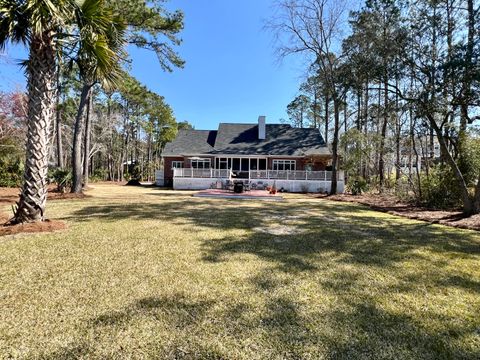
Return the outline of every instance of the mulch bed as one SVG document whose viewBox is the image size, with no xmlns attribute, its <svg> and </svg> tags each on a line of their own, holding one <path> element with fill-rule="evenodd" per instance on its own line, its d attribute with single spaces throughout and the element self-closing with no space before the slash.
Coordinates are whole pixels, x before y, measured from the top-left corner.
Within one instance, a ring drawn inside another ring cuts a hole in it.
<svg viewBox="0 0 480 360">
<path fill-rule="evenodd" d="M 14 204 L 18 201 L 21 190 L 20 188 L 10 188 L 0 187 L 0 206 L 3 205 Z M 85 194 L 80 194 L 64 193 L 57 191 L 56 186 L 51 184 L 48 188 L 48 200 L 57 200 L 78 199 L 82 199 L 90 196 Z"/>
<path fill-rule="evenodd" d="M 67 229 L 67 226 L 64 222 L 55 220 L 48 220 L 48 219 L 42 222 L 30 223 L 11 225 L 4 225 L 0 226 L 0 236 L 11 235 L 22 233 L 29 233 L 50 232 Z M 5 214 L 0 214 L 0 223 L 4 224 L 9 220 L 9 216 Z"/>
<path fill-rule="evenodd" d="M 26 233 L 49 232 L 66 229 L 67 227 L 65 223 L 57 220 L 46 220 L 42 222 L 11 225 L 5 225 L 11 218 L 12 214 L 8 215 L 4 213 L 0 213 L 0 224 L 0 236 L 8 235 L 12 235 L 20 233 Z M 15 204 L 19 198 L 20 188 L 0 188 L 0 206 L 4 205 Z M 51 185 L 48 189 L 48 200 L 59 200 L 82 199 L 90 196 L 89 195 L 81 194 L 62 193 L 57 191 L 55 186 Z"/>
<path fill-rule="evenodd" d="M 348 194 L 338 194 L 331 196 L 315 196 L 318 197 L 327 198 L 330 200 L 345 202 L 352 202 L 362 204 L 368 206 L 374 210 L 385 212 L 395 215 L 402 216 L 407 218 L 425 221 L 433 224 L 436 223 L 454 227 L 475 230 L 480 230 L 480 214 L 474 215 L 469 217 L 465 217 L 462 212 L 457 210 L 451 211 L 439 210 L 435 210 L 417 206 L 413 204 L 405 203 L 398 200 L 392 195 L 363 194 L 355 196 Z"/>
</svg>

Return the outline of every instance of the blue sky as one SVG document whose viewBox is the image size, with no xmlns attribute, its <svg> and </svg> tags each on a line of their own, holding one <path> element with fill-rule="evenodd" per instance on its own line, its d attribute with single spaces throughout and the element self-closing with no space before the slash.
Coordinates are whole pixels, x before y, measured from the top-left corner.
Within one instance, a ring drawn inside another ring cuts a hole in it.
<svg viewBox="0 0 480 360">
<path fill-rule="evenodd" d="M 285 108 L 297 93 L 302 74 L 302 60 L 291 58 L 279 63 L 275 55 L 272 34 L 263 29 L 264 21 L 270 17 L 272 12 L 272 0 L 170 0 L 166 5 L 171 9 L 181 9 L 185 14 L 185 29 L 181 35 L 183 42 L 178 51 L 186 63 L 185 69 L 176 69 L 173 73 L 163 73 L 154 54 L 143 50 L 131 49 L 133 75 L 152 90 L 163 96 L 172 107 L 179 121 L 187 120 L 198 129 L 216 128 L 219 122 L 256 122 L 259 115 L 266 115 L 269 123 L 278 122 L 280 118 L 287 118 Z M 22 49 L 9 47 L 6 56 L 0 56 L 0 87 L 4 89 L 24 85 L 23 73 L 16 65 L 16 60 L 26 56 Z"/>
</svg>

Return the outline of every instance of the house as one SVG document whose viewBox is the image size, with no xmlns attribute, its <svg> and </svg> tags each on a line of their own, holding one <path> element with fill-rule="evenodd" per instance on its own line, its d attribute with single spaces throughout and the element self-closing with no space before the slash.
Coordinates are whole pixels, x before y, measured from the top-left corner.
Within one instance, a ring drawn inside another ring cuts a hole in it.
<svg viewBox="0 0 480 360">
<path fill-rule="evenodd" d="M 286 124 L 266 124 L 265 116 L 260 116 L 257 123 L 248 124 L 228 123 L 220 123 L 217 130 L 180 130 L 175 140 L 167 144 L 163 152 L 164 166 L 163 172 L 158 172 L 159 183 L 163 179 L 165 185 L 178 189 L 204 189 L 221 186 L 226 180 L 247 179 L 255 186 L 266 186 L 275 184 L 278 189 L 294 192 L 325 192 L 330 190 L 331 174 L 328 170 L 332 156 L 318 129 L 308 129 L 294 128 Z M 343 172 L 338 172 L 338 192 L 344 192 Z"/>
<path fill-rule="evenodd" d="M 440 145 L 436 136 L 432 138 L 428 135 L 415 136 L 415 150 L 412 146 L 410 137 L 400 149 L 400 159 L 399 163 L 400 171 L 404 174 L 410 174 L 417 171 L 422 172 L 424 169 L 441 160 L 441 152 Z M 395 167 L 394 159 L 392 159 L 392 168 Z"/>
</svg>

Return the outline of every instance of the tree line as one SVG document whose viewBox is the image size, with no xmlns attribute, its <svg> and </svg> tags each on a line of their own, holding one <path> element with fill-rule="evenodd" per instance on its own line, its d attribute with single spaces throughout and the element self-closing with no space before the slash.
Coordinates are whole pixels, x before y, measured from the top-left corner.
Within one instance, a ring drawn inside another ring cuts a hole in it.
<svg viewBox="0 0 480 360">
<path fill-rule="evenodd" d="M 0 151 L 10 155 L 1 159 L 9 166 L 23 168 L 23 187 L 11 224 L 43 220 L 46 201 L 49 165 L 55 165 L 62 182 L 71 181 L 71 192 L 80 193 L 91 175 L 107 180 L 120 180 L 131 177 L 151 179 L 163 146 L 175 136 L 178 126 L 172 110 L 162 97 L 150 91 L 128 73 L 129 58 L 126 46 L 134 46 L 153 51 L 157 56 L 161 68 L 167 72 L 185 64 L 174 50 L 181 42 L 178 35 L 183 28 L 183 15 L 181 11 L 167 12 L 163 0 L 63 0 L 47 1 L 25 0 L 0 0 L 0 47 L 4 48 L 9 43 L 23 44 L 28 50 L 28 59 L 23 63 L 27 79 L 27 96 L 17 92 L 1 94 L 2 115 L 0 119 Z M 26 162 L 21 164 L 15 159 L 15 153 L 26 151 Z M 18 147 L 23 136 L 26 148 Z"/>
<path fill-rule="evenodd" d="M 368 184 L 382 192 L 392 190 L 399 194 L 412 194 L 416 200 L 432 206 L 461 206 L 466 214 L 480 213 L 480 159 L 478 134 L 476 123 L 480 118 L 480 4 L 473 0 L 367 0 L 361 9 L 349 12 L 348 2 L 326 0 L 278 0 L 276 4 L 276 13 L 266 26 L 276 35 L 278 56 L 302 55 L 306 61 L 306 75 L 298 94 L 287 107 L 288 120 L 295 126 L 319 128 L 333 153 L 332 171 L 336 172 L 340 163 L 346 171 L 351 182 Z M 333 182 L 332 193 L 337 190 Z"/>
</svg>

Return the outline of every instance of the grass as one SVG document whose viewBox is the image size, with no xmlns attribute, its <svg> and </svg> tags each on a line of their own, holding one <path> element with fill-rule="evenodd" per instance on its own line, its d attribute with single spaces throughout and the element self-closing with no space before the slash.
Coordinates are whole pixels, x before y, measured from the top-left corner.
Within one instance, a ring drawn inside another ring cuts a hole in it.
<svg viewBox="0 0 480 360">
<path fill-rule="evenodd" d="M 362 206 L 288 195 L 285 202 L 261 202 L 192 198 L 188 192 L 175 192 L 156 189 L 98 185 L 85 200 L 53 201 L 48 204 L 48 217 L 68 222 L 68 230 L 57 233 L 0 237 L 0 357 L 34 359 L 104 358 L 213 359 L 478 359 L 480 355 L 480 235 L 476 232 L 423 223 L 372 211 Z"/>
</svg>

